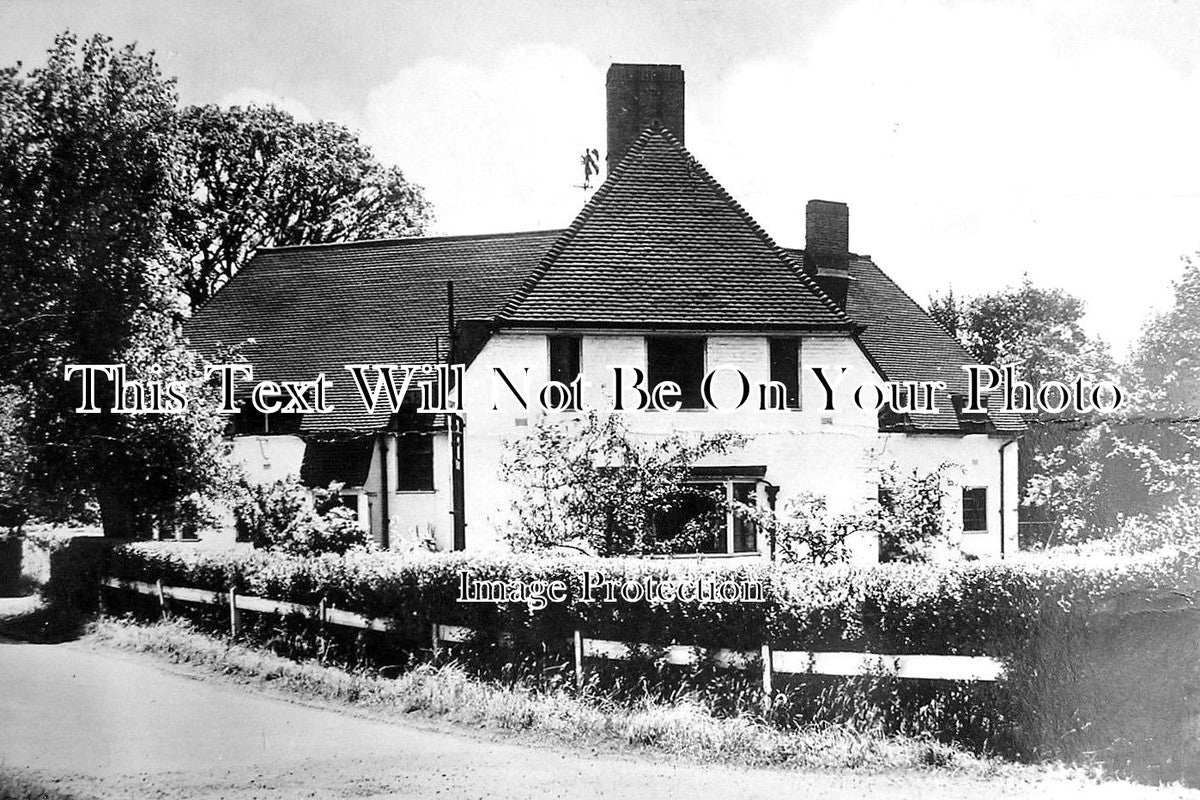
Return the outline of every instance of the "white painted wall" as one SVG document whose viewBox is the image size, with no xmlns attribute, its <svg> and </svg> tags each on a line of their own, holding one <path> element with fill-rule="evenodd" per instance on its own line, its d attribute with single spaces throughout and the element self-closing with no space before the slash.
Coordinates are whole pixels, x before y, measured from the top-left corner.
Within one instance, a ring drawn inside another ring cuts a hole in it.
<svg viewBox="0 0 1200 800">
<path fill-rule="evenodd" d="M 852 398 L 856 386 L 880 380 L 856 342 L 848 336 L 807 335 L 801 345 L 801 410 L 764 412 L 757 410 L 758 390 L 754 385 L 749 407 L 728 413 L 713 411 L 645 412 L 628 414 L 630 430 L 646 438 L 662 437 L 676 431 L 711 432 L 734 430 L 745 436 L 748 442 L 737 451 L 707 459 L 702 465 L 767 466 L 765 479 L 780 488 L 776 501 L 781 505 L 804 491 L 826 496 L 831 511 L 848 511 L 876 496 L 879 471 L 891 463 L 902 471 L 930 471 L 945 461 L 952 464 L 944 508 L 952 534 L 966 552 L 986 558 L 1000 555 L 1001 507 L 1005 514 L 1004 532 L 1008 553 L 1017 551 L 1017 447 L 1005 449 L 1004 503 L 1000 501 L 1000 448 L 1004 440 L 985 436 L 880 434 L 875 410 L 857 408 Z M 502 532 L 511 515 L 514 492 L 501 478 L 501 466 L 514 438 L 525 435 L 543 414 L 536 407 L 535 392 L 549 377 L 549 360 L 547 332 L 503 332 L 492 337 L 466 373 L 464 393 L 467 548 L 475 551 L 503 549 Z M 433 491 L 396 491 L 395 436 L 385 437 L 386 455 L 376 446 L 365 487 L 372 530 L 382 539 L 384 491 L 387 495 L 389 539 L 393 549 L 409 549 L 427 532 L 442 550 L 453 547 L 451 476 L 448 434 L 438 434 L 434 447 L 435 481 Z M 645 334 L 597 332 L 582 335 L 581 368 L 588 384 L 584 391 L 584 406 L 611 409 L 615 394 L 612 365 L 646 368 Z M 234 455 L 256 481 L 269 481 L 298 474 L 305 443 L 296 436 L 245 436 L 234 439 Z M 755 384 L 769 380 L 769 340 L 761 335 L 720 334 L 707 337 L 706 369 L 728 364 L 739 369 Z M 985 486 L 988 490 L 988 531 L 981 533 L 961 533 L 961 486 Z M 522 389 L 528 366 L 531 408 L 525 411 L 493 373 L 498 366 Z M 826 393 L 811 367 L 824 366 L 831 382 L 841 367 L 848 368 L 835 396 L 833 413 L 825 409 Z M 740 393 L 736 377 L 725 373 L 713 383 L 717 402 L 732 404 Z M 875 539 L 863 537 L 851 544 L 856 562 L 870 562 L 878 556 Z M 380 469 L 383 457 L 389 458 L 387 470 Z"/>
<path fill-rule="evenodd" d="M 989 532 L 963 538 L 963 548 L 977 555 L 999 555 L 999 440 L 985 436 L 920 436 L 879 433 L 876 411 L 857 409 L 851 397 L 858 384 L 880 380 L 856 342 L 848 336 L 805 336 L 801 342 L 802 408 L 796 411 L 762 412 L 753 407 L 732 412 L 696 411 L 630 413 L 627 421 L 634 432 L 650 438 L 678 431 L 713 432 L 732 429 L 747 437 L 747 444 L 735 452 L 707 459 L 706 465 L 766 465 L 766 480 L 780 487 L 779 504 L 805 491 L 825 495 L 832 510 L 847 511 L 876 496 L 879 470 L 891 460 L 902 470 L 931 470 L 943 462 L 953 462 L 969 485 L 989 487 Z M 525 433 L 543 415 L 535 408 L 524 410 L 493 375 L 494 367 L 503 368 L 514 382 L 529 368 L 531 406 L 536 389 L 548 378 L 548 346 L 546 333 L 503 332 L 493 337 L 467 372 L 465 387 L 467 544 L 471 550 L 502 548 L 500 535 L 516 497 L 500 477 L 500 466 L 511 440 Z M 583 395 L 586 406 L 610 409 L 615 395 L 611 365 L 645 366 L 645 335 L 599 332 L 582 336 L 581 369 L 590 384 Z M 769 379 L 769 344 L 766 336 L 725 334 L 708 337 L 706 369 L 726 364 L 739 368 L 755 383 Z M 831 380 L 836 368 L 849 367 L 835 397 L 835 412 L 825 411 L 826 392 L 810 368 L 824 365 Z M 1006 451 L 1011 478 L 1005 486 L 1012 519 L 1005 532 L 1015 538 L 1015 446 Z M 961 491 L 951 486 L 945 507 L 948 520 L 961 537 Z M 731 374 L 714 383 L 719 403 L 736 399 L 736 379 Z M 871 561 L 878 556 L 875 540 L 864 538 L 852 544 L 857 561 Z"/>
</svg>

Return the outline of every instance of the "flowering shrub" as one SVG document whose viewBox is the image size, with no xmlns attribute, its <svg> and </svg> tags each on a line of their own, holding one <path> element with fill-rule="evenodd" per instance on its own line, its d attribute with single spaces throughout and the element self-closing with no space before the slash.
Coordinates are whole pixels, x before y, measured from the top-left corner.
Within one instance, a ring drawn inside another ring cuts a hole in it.
<svg viewBox="0 0 1200 800">
<path fill-rule="evenodd" d="M 312 495 L 293 478 L 262 485 L 247 483 L 243 485 L 241 495 L 234 509 L 235 523 L 238 539 L 252 543 L 256 547 L 300 555 L 331 553 L 341 554 L 353 549 L 369 548 L 373 543 L 368 531 L 358 524 L 355 513 L 337 503 L 341 484 L 333 483 L 328 489 L 314 491 Z"/>
<path fill-rule="evenodd" d="M 713 520 L 696 519 L 673 532 L 656 523 L 690 501 L 701 500 L 701 492 L 687 485 L 693 465 L 708 455 L 723 454 L 744 444 L 744 437 L 731 431 L 692 436 L 676 432 L 657 440 L 643 441 L 629 431 L 621 414 L 600 415 L 593 411 L 580 417 L 563 419 L 542 418 L 532 429 L 532 435 L 517 437 L 511 443 L 501 467 L 501 478 L 514 486 L 518 496 L 512 506 L 513 520 L 504 536 L 514 550 L 528 552 L 563 547 L 603 556 L 696 552 L 704 538 L 712 535 Z M 710 508 L 723 523 L 725 510 Z"/>
</svg>

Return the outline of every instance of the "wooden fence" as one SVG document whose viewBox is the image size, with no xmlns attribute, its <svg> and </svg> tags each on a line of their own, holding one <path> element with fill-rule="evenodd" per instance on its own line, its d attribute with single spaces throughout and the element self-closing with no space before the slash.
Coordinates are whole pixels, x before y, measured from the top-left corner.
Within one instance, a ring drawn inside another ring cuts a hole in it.
<svg viewBox="0 0 1200 800">
<path fill-rule="evenodd" d="M 705 663 L 732 670 L 761 670 L 764 699 L 773 695 L 773 674 L 802 674 L 838 676 L 884 675 L 904 679 L 971 681 L 997 681 L 1005 674 L 1001 661 L 987 657 L 942 655 L 885 655 L 855 652 L 820 652 L 775 650 L 765 643 L 757 652 L 678 645 L 667 646 L 587 638 L 575 630 L 572 639 L 576 685 L 583 686 L 586 659 L 621 661 L 637 658 L 639 654 L 656 653 L 668 663 L 683 666 Z M 236 637 L 241 631 L 240 612 L 247 611 L 283 616 L 296 614 L 330 625 L 366 630 L 387 631 L 397 627 L 396 619 L 371 617 L 326 606 L 324 602 L 314 606 L 237 594 L 231 589 L 228 593 L 105 577 L 101 586 L 158 597 L 161 613 L 168 613 L 168 600 L 228 607 L 231 635 Z M 435 653 L 445 644 L 466 644 L 474 641 L 480 633 L 470 627 L 436 624 L 431 625 L 431 640 Z M 502 636 L 501 645 L 510 640 Z"/>
</svg>

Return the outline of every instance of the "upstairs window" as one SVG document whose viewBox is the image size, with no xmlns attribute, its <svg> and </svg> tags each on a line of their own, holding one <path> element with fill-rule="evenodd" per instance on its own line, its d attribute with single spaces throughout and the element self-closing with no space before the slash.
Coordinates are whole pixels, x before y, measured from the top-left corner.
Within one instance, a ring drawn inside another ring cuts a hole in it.
<svg viewBox="0 0 1200 800">
<path fill-rule="evenodd" d="M 979 532 L 987 530 L 987 489 L 983 487 L 963 488 L 962 506 L 963 526 L 964 532 Z"/>
<path fill-rule="evenodd" d="M 296 434 L 300 432 L 301 414 L 276 412 L 269 415 L 257 410 L 248 399 L 239 402 L 239 410 L 232 418 L 232 431 L 234 435 L 261 435 Z M 283 401 L 283 397 L 266 397 L 266 402 Z"/>
<path fill-rule="evenodd" d="M 785 391 L 785 409 L 800 409 L 800 338 L 790 337 L 788 338 L 771 338 L 770 343 L 770 380 L 783 384 Z"/>
<path fill-rule="evenodd" d="M 569 387 L 581 372 L 581 341 L 579 337 L 571 336 L 550 336 L 549 341 L 550 379 L 561 383 Z"/>
<path fill-rule="evenodd" d="M 662 337 L 647 337 L 647 362 L 648 384 L 651 389 L 663 382 L 672 381 L 680 386 L 679 406 L 684 409 L 700 409 L 704 407 L 701 388 L 705 372 L 705 339 L 701 337 Z"/>
<path fill-rule="evenodd" d="M 396 440 L 396 491 L 434 491 L 434 436 L 426 434 L 402 434 Z"/>
</svg>

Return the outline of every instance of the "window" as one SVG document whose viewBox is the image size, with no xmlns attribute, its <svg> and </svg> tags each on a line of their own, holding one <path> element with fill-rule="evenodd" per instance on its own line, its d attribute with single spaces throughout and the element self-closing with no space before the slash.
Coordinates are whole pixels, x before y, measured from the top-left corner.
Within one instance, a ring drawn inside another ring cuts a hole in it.
<svg viewBox="0 0 1200 800">
<path fill-rule="evenodd" d="M 754 521 L 736 513 L 732 514 L 732 551 L 738 553 L 757 551 L 757 527 Z M 735 502 L 757 508 L 757 483 L 732 483 L 732 498 Z"/>
<path fill-rule="evenodd" d="M 673 381 L 680 386 L 679 407 L 686 409 L 703 409 L 701 389 L 705 371 L 705 339 L 701 337 L 647 337 L 647 362 L 648 384 L 651 389 L 664 381 Z"/>
<path fill-rule="evenodd" d="M 800 409 L 800 388 L 799 384 L 800 366 L 800 340 L 796 338 L 771 338 L 770 343 L 770 380 L 778 382 L 785 387 L 785 409 Z"/>
<path fill-rule="evenodd" d="M 725 535 L 726 523 L 725 494 L 721 484 L 689 484 L 678 494 L 668 499 L 664 506 L 656 515 L 654 521 L 655 533 L 660 541 L 675 541 L 694 552 L 712 554 L 725 552 Z"/>
<path fill-rule="evenodd" d="M 299 433 L 302 414 L 277 412 L 270 414 L 265 414 L 257 410 L 248 399 L 239 404 L 239 411 L 232 417 L 233 434 L 238 435 L 258 435 L 295 434 Z M 284 399 L 279 397 L 266 397 L 267 402 Z"/>
<path fill-rule="evenodd" d="M 965 532 L 987 531 L 987 488 L 964 488 L 962 504 L 963 528 Z"/>
<path fill-rule="evenodd" d="M 669 500 L 664 508 L 655 515 L 654 524 L 656 534 L 661 541 L 680 540 L 679 544 L 691 544 L 690 552 L 709 554 L 754 553 L 758 550 L 757 526 L 752 520 L 733 511 L 731 503 L 736 502 L 754 507 L 758 505 L 758 482 L 730 480 L 718 481 L 714 480 L 686 484 L 682 492 Z"/>
<path fill-rule="evenodd" d="M 550 379 L 568 386 L 576 379 L 580 372 L 581 354 L 581 341 L 579 337 L 569 336 L 550 336 L 549 341 Z"/>
<path fill-rule="evenodd" d="M 397 491 L 430 491 L 434 489 L 434 439 L 433 435 L 403 434 L 396 439 Z"/>
</svg>

